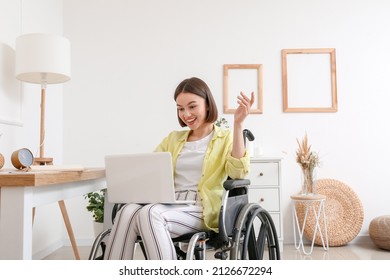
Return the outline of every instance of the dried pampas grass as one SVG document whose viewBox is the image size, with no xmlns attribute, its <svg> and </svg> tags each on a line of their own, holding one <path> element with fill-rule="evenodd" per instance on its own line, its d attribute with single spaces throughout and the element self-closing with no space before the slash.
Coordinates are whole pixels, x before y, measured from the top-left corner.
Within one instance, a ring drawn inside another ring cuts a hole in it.
<svg viewBox="0 0 390 280">
<path fill-rule="evenodd" d="M 319 166 L 319 157 L 317 153 L 311 151 L 311 145 L 308 144 L 308 139 L 307 134 L 305 134 L 303 140 L 302 138 L 301 142 L 297 139 L 298 144 L 298 148 L 296 152 L 296 159 L 297 163 L 301 166 L 302 170 L 306 170 L 313 171 L 315 167 Z"/>
</svg>

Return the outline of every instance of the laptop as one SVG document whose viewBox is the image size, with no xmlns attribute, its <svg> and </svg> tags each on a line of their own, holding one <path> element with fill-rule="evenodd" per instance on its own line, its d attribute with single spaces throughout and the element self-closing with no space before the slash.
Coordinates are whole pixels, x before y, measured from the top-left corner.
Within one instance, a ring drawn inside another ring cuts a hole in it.
<svg viewBox="0 0 390 280">
<path fill-rule="evenodd" d="M 105 156 L 105 167 L 107 186 L 107 198 L 110 203 L 132 203 L 147 204 L 151 203 L 174 204 L 193 204 L 196 202 L 187 200 L 181 201 L 175 199 L 173 171 L 171 153 L 167 152 L 153 152 L 149 153 L 130 154 L 108 155 Z"/>
</svg>

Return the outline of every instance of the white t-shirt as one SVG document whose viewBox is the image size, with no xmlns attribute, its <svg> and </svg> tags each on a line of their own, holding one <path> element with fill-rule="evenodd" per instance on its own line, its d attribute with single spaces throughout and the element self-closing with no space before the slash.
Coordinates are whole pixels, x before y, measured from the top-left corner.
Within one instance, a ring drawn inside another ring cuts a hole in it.
<svg viewBox="0 0 390 280">
<path fill-rule="evenodd" d="M 176 191 L 193 190 L 197 191 L 197 186 L 201 178 L 202 174 L 202 168 L 205 155 L 209 142 L 212 138 L 213 132 L 207 136 L 199 140 L 185 143 L 179 155 L 176 163 L 175 182 L 175 187 Z"/>
</svg>

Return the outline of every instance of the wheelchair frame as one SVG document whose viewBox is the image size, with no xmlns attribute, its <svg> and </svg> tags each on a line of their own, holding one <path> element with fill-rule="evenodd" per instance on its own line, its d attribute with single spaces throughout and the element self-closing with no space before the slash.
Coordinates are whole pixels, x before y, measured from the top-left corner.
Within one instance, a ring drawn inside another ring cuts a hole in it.
<svg viewBox="0 0 390 280">
<path fill-rule="evenodd" d="M 172 239 L 175 244 L 178 259 L 195 260 L 206 260 L 206 255 L 207 245 L 211 244 L 215 251 L 214 258 L 224 260 L 228 258 L 232 260 L 259 260 L 263 259 L 265 250 L 268 249 L 268 259 L 273 260 L 280 260 L 280 252 L 277 234 L 273 221 L 269 213 L 257 203 L 248 203 L 248 198 L 247 194 L 250 181 L 246 179 L 234 180 L 228 180 L 224 181 L 224 191 L 219 219 L 219 232 L 197 232 L 188 234 Z M 90 260 L 100 259 L 104 259 L 105 245 L 104 240 L 112 230 L 108 229 L 98 235 L 93 244 L 89 257 Z M 113 210 L 112 221 L 121 205 L 116 204 Z M 146 259 L 146 254 L 141 238 L 138 242 Z M 187 250 L 183 251 L 178 244 L 188 243 Z M 102 256 L 96 257 L 99 247 L 101 247 L 103 252 Z"/>
</svg>

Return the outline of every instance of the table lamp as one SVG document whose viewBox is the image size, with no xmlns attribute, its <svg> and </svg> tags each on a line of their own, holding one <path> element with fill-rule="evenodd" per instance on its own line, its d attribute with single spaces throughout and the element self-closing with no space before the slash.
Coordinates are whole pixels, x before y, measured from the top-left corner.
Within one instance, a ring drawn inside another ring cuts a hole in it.
<svg viewBox="0 0 390 280">
<path fill-rule="evenodd" d="M 16 62 L 15 66 L 16 70 L 16 78 L 21 81 L 29 83 L 41 84 L 41 104 L 40 127 L 40 152 L 39 157 L 35 157 L 34 165 L 44 165 L 53 163 L 53 158 L 45 157 L 44 151 L 45 133 L 45 97 L 47 84 L 54 84 L 63 83 L 70 80 L 70 43 L 68 39 L 58 35 L 48 34 L 33 33 L 19 36 L 16 40 L 15 50 Z"/>
</svg>

